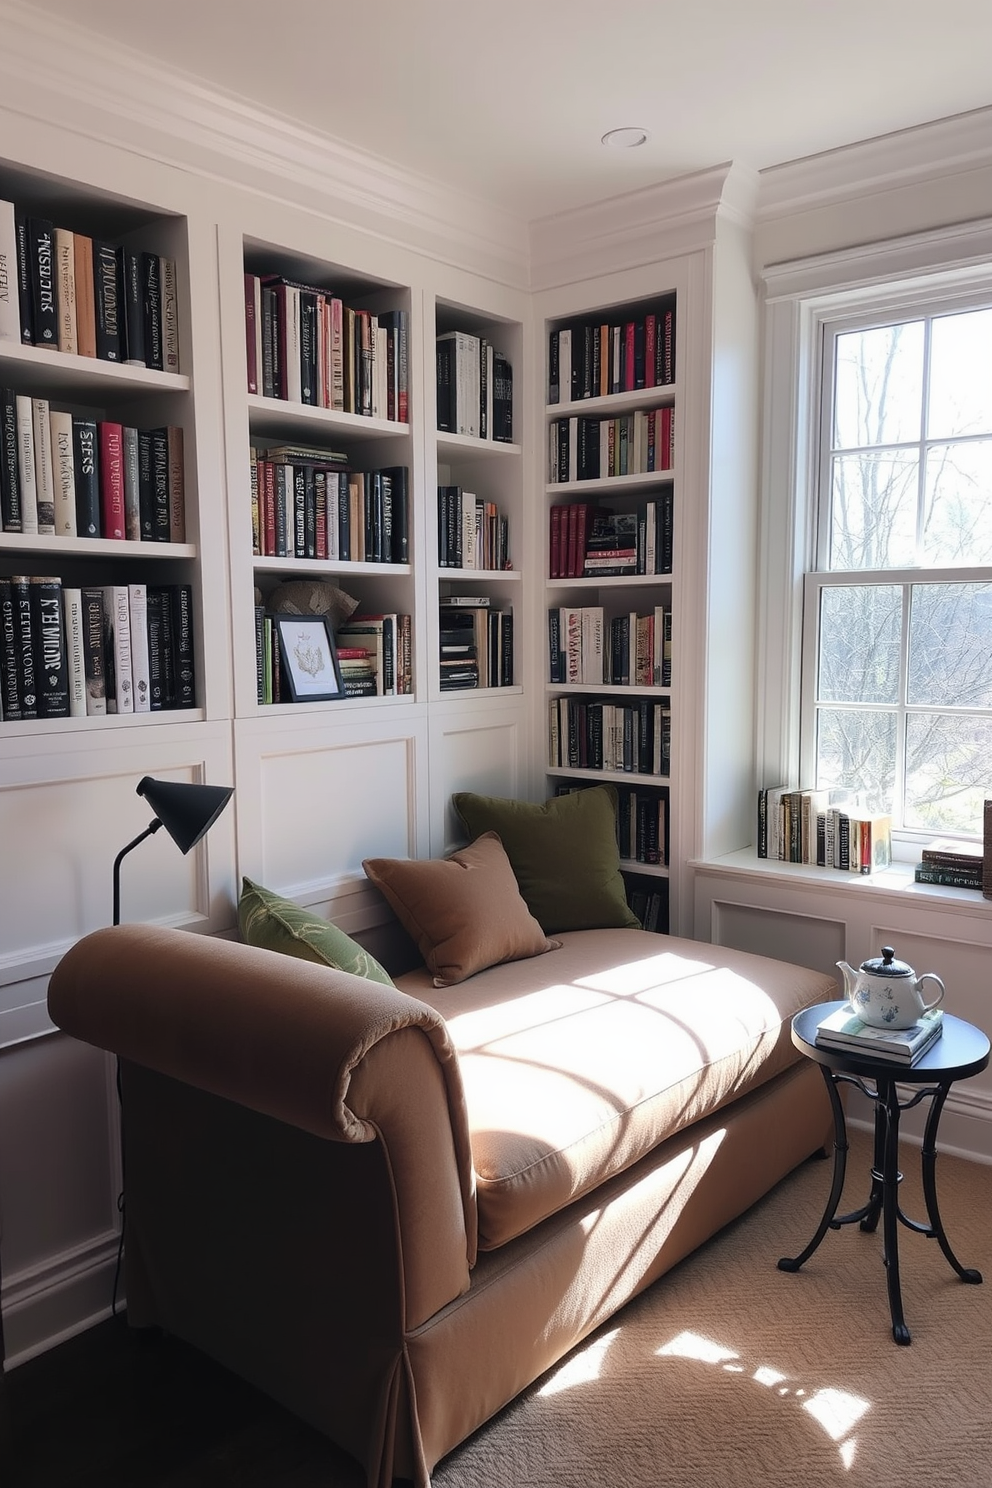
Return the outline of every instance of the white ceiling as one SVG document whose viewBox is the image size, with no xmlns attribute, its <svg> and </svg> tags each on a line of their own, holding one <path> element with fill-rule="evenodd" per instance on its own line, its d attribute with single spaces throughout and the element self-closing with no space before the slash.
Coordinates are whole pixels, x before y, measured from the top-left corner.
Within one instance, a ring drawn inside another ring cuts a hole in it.
<svg viewBox="0 0 992 1488">
<path fill-rule="evenodd" d="M 992 0 L 637 0 L 366 0 L 33 0 L 31 8 L 159 58 L 166 66 L 411 171 L 454 187 L 528 220 L 729 161 L 759 169 L 992 104 Z M 599 142 L 605 130 L 630 124 L 649 130 L 648 144 L 633 151 L 607 150 Z"/>
</svg>

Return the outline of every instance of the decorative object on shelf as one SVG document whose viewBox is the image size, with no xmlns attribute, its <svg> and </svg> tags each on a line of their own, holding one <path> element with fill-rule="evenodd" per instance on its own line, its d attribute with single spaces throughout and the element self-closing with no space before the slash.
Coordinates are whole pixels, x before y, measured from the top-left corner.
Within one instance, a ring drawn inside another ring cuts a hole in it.
<svg viewBox="0 0 992 1488">
<path fill-rule="evenodd" d="M 326 616 L 307 617 L 303 616 L 279 615 L 273 621 L 278 638 L 281 661 L 291 701 L 325 701 L 345 696 L 331 623 Z"/>
<path fill-rule="evenodd" d="M 941 1002 L 945 994 L 944 984 L 937 974 L 929 972 L 917 976 L 909 965 L 896 959 L 893 947 L 883 947 L 881 956 L 863 961 L 857 973 L 845 960 L 835 963 L 843 974 L 845 991 L 851 1010 L 866 1023 L 881 1028 L 908 1029 Z M 924 1002 L 920 987 L 928 980 L 936 984 L 939 993 L 928 1003 Z"/>
<path fill-rule="evenodd" d="M 327 617 L 335 631 L 345 623 L 358 608 L 359 600 L 332 584 L 318 580 L 289 580 L 280 585 L 269 594 L 266 606 L 268 613 L 275 615 L 291 615 L 305 617 Z M 259 595 L 257 602 L 262 602 Z"/>
<path fill-rule="evenodd" d="M 184 856 L 196 845 L 216 821 L 234 792 L 234 788 L 194 783 L 160 781 L 144 776 L 135 791 L 147 801 L 155 813 L 153 821 L 118 853 L 113 866 L 113 925 L 120 924 L 120 869 L 123 858 L 144 840 L 164 826 Z"/>
</svg>

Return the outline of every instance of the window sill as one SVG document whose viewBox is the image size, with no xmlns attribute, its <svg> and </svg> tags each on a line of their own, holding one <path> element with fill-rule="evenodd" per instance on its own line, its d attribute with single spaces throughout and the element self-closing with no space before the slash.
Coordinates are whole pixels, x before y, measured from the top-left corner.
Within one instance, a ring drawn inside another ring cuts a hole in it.
<svg viewBox="0 0 992 1488">
<path fill-rule="evenodd" d="M 992 900 L 985 898 L 980 891 L 947 886 L 915 883 L 913 863 L 897 862 L 887 869 L 868 876 L 812 865 L 790 863 L 773 859 L 759 858 L 752 847 L 718 857 L 692 859 L 689 865 L 696 873 L 723 875 L 741 878 L 756 877 L 767 883 L 811 887 L 839 893 L 867 894 L 903 900 L 909 897 L 930 908 L 948 912 L 985 917 L 992 915 Z"/>
</svg>

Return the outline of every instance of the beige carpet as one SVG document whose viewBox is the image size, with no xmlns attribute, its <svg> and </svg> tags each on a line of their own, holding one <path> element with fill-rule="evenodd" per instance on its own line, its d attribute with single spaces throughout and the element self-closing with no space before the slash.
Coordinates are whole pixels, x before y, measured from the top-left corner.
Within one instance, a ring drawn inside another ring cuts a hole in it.
<svg viewBox="0 0 992 1488">
<path fill-rule="evenodd" d="M 852 1488 L 988 1488 L 992 1483 L 992 1168 L 941 1155 L 936 1172 L 944 1227 L 961 1263 L 984 1272 L 984 1285 L 963 1285 L 933 1241 L 899 1228 L 904 1308 L 913 1343 L 901 1348 L 892 1341 L 879 1233 L 863 1234 L 855 1224 L 830 1233 L 801 1272 L 789 1275 L 776 1269 L 778 1256 L 799 1253 L 815 1229 L 829 1188 L 830 1162 L 807 1163 L 750 1212 L 666 1277 L 436 1467 L 433 1488 L 787 1488 L 845 1484 Z M 854 1130 L 842 1213 L 858 1207 L 868 1195 L 869 1134 Z M 924 1219 L 917 1148 L 903 1151 L 902 1209 L 915 1219 Z"/>
</svg>

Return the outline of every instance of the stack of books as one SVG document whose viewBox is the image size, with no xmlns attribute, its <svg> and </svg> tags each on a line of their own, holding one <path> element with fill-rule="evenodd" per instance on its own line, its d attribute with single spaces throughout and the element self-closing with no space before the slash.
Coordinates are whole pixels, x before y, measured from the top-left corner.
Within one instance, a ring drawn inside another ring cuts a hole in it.
<svg viewBox="0 0 992 1488">
<path fill-rule="evenodd" d="M 983 887 L 983 849 L 977 845 L 973 846 L 957 839 L 933 842 L 921 852 L 921 862 L 915 867 L 914 876 L 916 882 L 943 885 L 980 891 Z"/>
<path fill-rule="evenodd" d="M 908 1029 L 884 1028 L 868 1024 L 856 1016 L 845 1005 L 831 1013 L 818 1026 L 815 1043 L 820 1047 L 849 1052 L 908 1066 L 914 1065 L 940 1035 L 942 1030 L 943 1009 L 931 1009 Z"/>
</svg>

